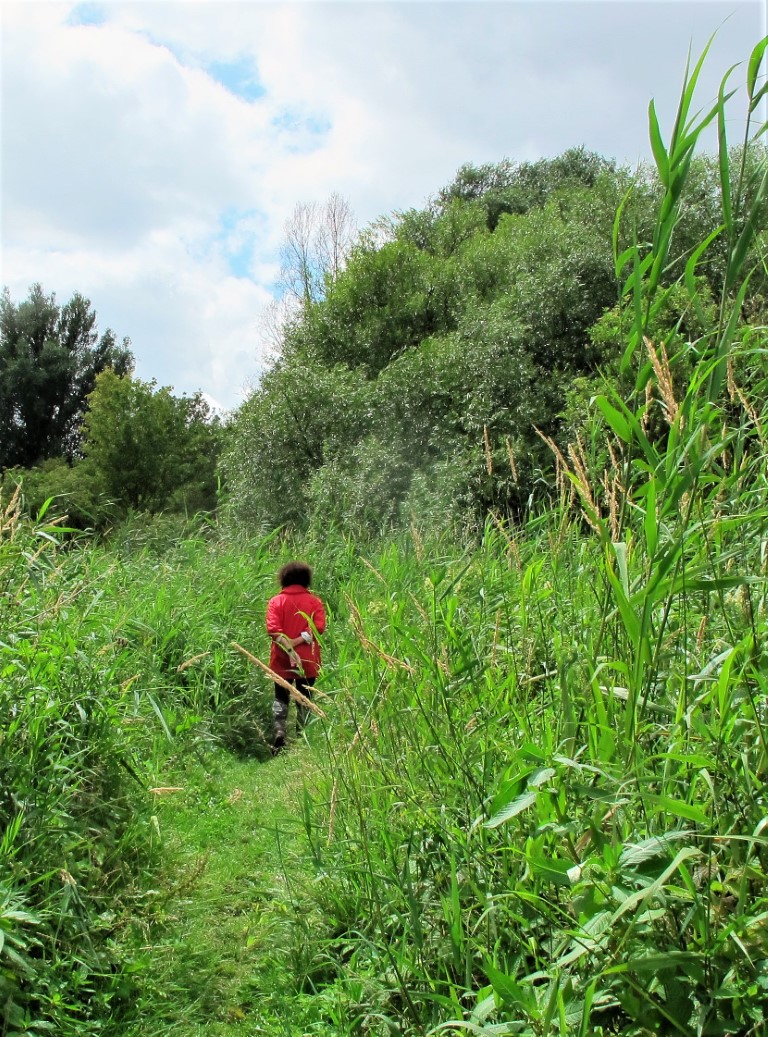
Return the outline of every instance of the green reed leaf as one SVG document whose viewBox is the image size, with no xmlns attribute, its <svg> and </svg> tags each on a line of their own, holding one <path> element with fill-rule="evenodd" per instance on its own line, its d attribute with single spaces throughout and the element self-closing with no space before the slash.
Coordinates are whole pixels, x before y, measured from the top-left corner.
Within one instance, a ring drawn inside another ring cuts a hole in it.
<svg viewBox="0 0 768 1037">
<path fill-rule="evenodd" d="M 500 825 L 513 818 L 527 809 L 535 803 L 537 799 L 537 793 L 534 791 L 526 791 L 504 807 L 500 809 L 485 823 L 484 827 L 491 829 L 499 827 Z"/>
<path fill-rule="evenodd" d="M 704 962 L 701 956 L 693 952 L 669 950 L 663 953 L 653 953 L 629 959 L 620 966 L 623 971 L 653 975 L 673 969 L 682 971 L 699 982 L 703 981 L 705 975 Z M 619 969 L 611 969 L 613 973 Z"/>
<path fill-rule="evenodd" d="M 610 563 L 606 568 L 606 575 L 614 591 L 614 596 L 625 629 L 631 643 L 637 652 L 641 636 L 641 626 L 638 618 L 631 606 L 622 584 L 616 576 Z"/>
<path fill-rule="evenodd" d="M 687 860 L 702 856 L 701 851 L 693 847 L 683 847 L 662 874 L 646 887 L 631 894 L 623 901 L 611 917 L 611 925 L 615 924 L 621 917 L 656 896 L 671 877 L 682 865 Z"/>
<path fill-rule="evenodd" d="M 670 143 L 670 153 L 675 153 L 678 142 L 678 138 L 681 133 L 687 135 L 688 115 L 700 73 L 707 55 L 715 38 L 713 33 L 702 52 L 692 72 L 689 76 L 690 58 L 690 51 L 686 66 L 683 89 L 680 100 Z"/>
<path fill-rule="evenodd" d="M 621 854 L 619 862 L 622 867 L 634 867 L 648 860 L 670 854 L 670 843 L 691 838 L 693 833 L 685 828 L 668 832 L 661 836 L 653 836 L 638 843 L 626 846 Z"/>
<path fill-rule="evenodd" d="M 649 104 L 648 114 L 650 139 L 652 150 L 662 184 L 666 187 L 669 182 L 669 157 L 662 138 L 653 98 Z"/>
<path fill-rule="evenodd" d="M 627 547 L 626 543 L 613 543 L 612 546 L 618 563 L 622 587 L 626 598 L 629 599 L 630 595 L 630 590 L 627 557 Z"/>
<path fill-rule="evenodd" d="M 495 992 L 504 1002 L 519 1005 L 523 1008 L 535 1019 L 540 1015 L 535 992 L 531 987 L 523 986 L 514 979 L 499 970 L 490 960 L 486 959 L 482 967 L 485 974 L 492 985 Z"/>
<path fill-rule="evenodd" d="M 572 861 L 563 860 L 537 855 L 529 855 L 528 862 L 537 877 L 547 882 L 560 887 L 570 887 L 572 883 L 569 873 L 573 865 Z"/>
<path fill-rule="evenodd" d="M 711 244 L 727 228 L 725 224 L 717 228 L 702 242 L 698 245 L 689 258 L 686 263 L 684 274 L 684 280 L 689 297 L 699 320 L 706 325 L 706 317 L 700 299 L 700 292 L 695 277 L 696 268 L 703 254 Z"/>
<path fill-rule="evenodd" d="M 732 233 L 733 221 L 732 215 L 730 177 L 730 162 L 728 153 L 726 123 L 726 107 L 725 88 L 727 80 L 736 66 L 732 66 L 723 78 L 720 84 L 718 102 L 718 150 L 721 196 L 725 227 L 729 235 Z"/>
<path fill-rule="evenodd" d="M 621 225 L 625 208 L 629 200 L 633 193 L 634 188 L 630 187 L 622 198 L 615 215 L 612 227 L 612 241 L 614 261 L 614 265 L 617 278 L 621 276 L 621 272 L 626 262 L 630 257 L 633 251 L 634 246 L 627 249 L 619 256 L 619 240 Z"/>
<path fill-rule="evenodd" d="M 658 542 L 658 527 L 656 501 L 656 486 L 655 479 L 651 478 L 646 485 L 645 502 L 645 512 L 643 520 L 643 527 L 645 535 L 648 557 L 652 559 L 655 554 Z"/>
<path fill-rule="evenodd" d="M 557 968 L 564 968 L 598 947 L 603 946 L 608 942 L 607 935 L 609 933 L 613 914 L 607 910 L 601 910 L 592 915 L 578 930 L 571 949 L 557 960 Z"/>
<path fill-rule="evenodd" d="M 595 398 L 595 402 L 613 431 L 624 443 L 631 444 L 633 437 L 630 421 L 630 416 L 626 416 L 610 404 L 604 396 L 599 396 Z"/>
<path fill-rule="evenodd" d="M 656 808 L 655 813 L 665 813 L 672 817 L 683 818 L 705 827 L 710 823 L 710 816 L 703 808 L 669 796 L 648 793 L 642 797 L 646 807 L 651 806 Z M 697 856 L 701 852 L 693 849 L 686 856 Z"/>
<path fill-rule="evenodd" d="M 727 287 L 732 287 L 741 273 L 746 256 L 758 233 L 764 229 L 761 223 L 763 202 L 768 192 L 768 161 L 764 161 L 762 178 L 736 245 L 729 259 L 726 280 Z"/>
<path fill-rule="evenodd" d="M 747 90 L 751 103 L 749 111 L 752 112 L 766 88 L 765 84 L 756 98 L 755 89 L 760 68 L 763 58 L 768 47 L 768 36 L 765 36 L 754 48 L 749 58 L 747 76 Z"/>
</svg>

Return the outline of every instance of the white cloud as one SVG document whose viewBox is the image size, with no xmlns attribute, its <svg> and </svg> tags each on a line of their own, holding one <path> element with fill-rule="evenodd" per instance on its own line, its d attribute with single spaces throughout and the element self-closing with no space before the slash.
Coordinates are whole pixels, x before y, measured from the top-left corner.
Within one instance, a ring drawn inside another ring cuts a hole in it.
<svg viewBox="0 0 768 1037">
<path fill-rule="evenodd" d="M 132 337 L 140 374 L 189 393 L 201 388 L 230 408 L 260 369 L 259 312 L 269 298 L 283 226 L 298 201 L 324 200 L 334 190 L 348 198 L 361 225 L 384 213 L 422 204 L 466 162 L 534 159 L 578 144 L 632 163 L 647 154 L 646 109 L 655 95 L 664 126 L 671 122 L 690 42 L 696 54 L 726 16 L 702 78 L 701 104 L 715 95 L 720 75 L 734 61 L 744 61 L 765 29 L 762 0 L 643 2 L 244 3 L 4 3 L 2 10 L 2 279 L 20 299 L 34 280 L 63 300 L 76 289 L 91 297 L 103 326 Z M 220 70 L 226 65 L 252 76 L 245 98 Z"/>
</svg>

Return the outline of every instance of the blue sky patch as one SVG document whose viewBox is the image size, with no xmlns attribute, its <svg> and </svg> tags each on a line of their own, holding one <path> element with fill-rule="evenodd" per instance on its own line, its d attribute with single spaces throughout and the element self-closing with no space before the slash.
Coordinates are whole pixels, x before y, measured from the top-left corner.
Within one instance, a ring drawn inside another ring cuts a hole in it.
<svg viewBox="0 0 768 1037">
<path fill-rule="evenodd" d="M 95 3 L 84 2 L 86 3 L 77 4 L 71 11 L 67 20 L 67 24 L 71 26 L 78 26 L 85 25 L 96 26 L 104 24 L 106 20 L 106 14 L 102 5 Z"/>
<path fill-rule="evenodd" d="M 210 241 L 227 263 L 230 273 L 237 278 L 251 278 L 258 243 L 258 230 L 265 224 L 265 214 L 255 210 L 242 210 L 232 206 L 219 214 L 218 229 Z"/>
<path fill-rule="evenodd" d="M 332 122 L 327 116 L 294 109 L 288 109 L 272 120 L 272 125 L 284 134 L 287 139 L 283 141 L 283 145 L 289 152 L 300 153 L 309 153 L 321 146 L 323 139 L 332 129 Z"/>
<path fill-rule="evenodd" d="M 215 61 L 205 66 L 205 70 L 210 77 L 234 95 L 248 102 L 257 100 L 266 94 L 266 90 L 260 82 L 257 69 L 251 58 L 244 57 L 233 61 Z"/>
<path fill-rule="evenodd" d="M 330 131 L 332 124 L 328 117 L 308 114 L 300 111 L 289 109 L 272 120 L 272 125 L 279 129 L 296 133 L 306 133 L 316 135 L 322 135 Z"/>
</svg>

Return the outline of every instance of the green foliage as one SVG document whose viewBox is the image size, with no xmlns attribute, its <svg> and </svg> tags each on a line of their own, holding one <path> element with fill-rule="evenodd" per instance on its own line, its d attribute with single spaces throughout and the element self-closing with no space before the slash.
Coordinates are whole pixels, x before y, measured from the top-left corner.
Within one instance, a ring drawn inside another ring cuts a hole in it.
<svg viewBox="0 0 768 1037">
<path fill-rule="evenodd" d="M 88 396 L 88 407 L 83 426 L 85 456 L 104 492 L 127 508 L 154 511 L 169 507 L 193 512 L 214 507 L 216 493 L 215 468 L 220 442 L 220 427 L 217 419 L 211 420 L 210 410 L 201 395 L 176 397 L 166 388 L 157 388 L 155 382 L 145 383 L 126 375 L 107 370 L 97 377 L 94 391 Z"/>
<path fill-rule="evenodd" d="M 322 301 L 306 308 L 287 333 L 284 354 L 235 421 L 223 471 L 242 518 L 256 525 L 278 521 L 301 525 L 312 513 L 377 528 L 401 515 L 413 478 L 428 482 L 430 468 L 462 458 L 461 479 L 440 480 L 449 490 L 437 505 L 462 521 L 458 502 L 476 517 L 490 504 L 506 509 L 517 508 L 532 495 L 534 475 L 546 457 L 535 428 L 554 433 L 568 380 L 594 365 L 587 329 L 617 298 L 610 243 L 613 215 L 620 196 L 617 182 L 598 177 L 587 205 L 582 184 L 551 193 L 524 215 L 502 216 L 491 235 L 475 200 L 448 199 L 442 213 L 404 215 L 393 227 L 394 241 L 359 246 Z M 519 455 L 518 482 L 504 479 L 482 486 L 484 429 L 488 428 L 502 455 L 510 439 Z M 260 456 L 268 442 L 270 476 Z"/>
<path fill-rule="evenodd" d="M 387 1017 L 406 1034 L 452 1032 L 522 1033 L 761 1032 L 766 985 L 764 775 L 767 762 L 763 712 L 765 599 L 764 364 L 760 353 L 740 356 L 735 371 L 761 366 L 764 379 L 731 410 L 725 430 L 717 413 L 709 426 L 701 388 L 707 366 L 694 370 L 680 407 L 688 437 L 669 436 L 656 454 L 628 458 L 610 516 L 592 507 L 601 479 L 589 464 L 572 472 L 592 538 L 563 510 L 519 529 L 489 522 L 481 546 L 462 557 L 447 543 L 400 540 L 349 576 L 345 619 L 356 640 L 341 641 L 330 680 L 336 703 L 323 732 L 328 760 L 324 785 L 313 787 L 306 826 L 323 884 L 309 893 L 339 932 L 331 943 L 318 934 L 317 955 L 336 955 L 329 987 L 345 1000 L 349 1028 L 376 1034 L 373 1018 Z M 604 408 L 607 419 L 625 441 L 635 424 L 629 414 Z"/>
<path fill-rule="evenodd" d="M 533 304 L 532 264 L 584 308 L 560 261 L 559 242 L 574 248 L 577 268 L 601 277 L 593 221 L 570 229 L 556 197 L 445 247 L 457 271 L 466 255 L 500 264 L 470 287 L 455 323 L 392 356 L 379 372 L 311 359 L 302 331 L 240 415 L 227 455 L 235 514 L 293 519 L 305 508 L 317 511 L 299 546 L 278 533 L 250 541 L 239 526 L 180 528 L 176 519 L 129 520 L 106 547 L 78 541 L 61 550 L 59 526 L 21 519 L 17 495 L 0 513 L 0 1007 L 3 1031 L 77 1034 L 254 1033 L 422 1037 L 466 1032 L 531 1037 L 764 1034 L 768 973 L 766 792 L 768 423 L 765 327 L 742 323 L 760 238 L 766 163 L 732 172 L 724 134 L 725 81 L 715 111 L 689 118 L 699 64 L 688 77 L 668 148 L 651 111 L 652 139 L 664 193 L 654 234 L 625 243 L 619 216 L 612 241 L 622 300 L 584 341 L 547 297 L 521 331 L 518 299 L 493 295 L 497 270 L 513 272 L 526 313 Z M 307 745 L 261 769 L 272 688 L 232 648 L 232 640 L 265 655 L 264 609 L 280 562 L 299 553 L 311 561 L 331 619 L 318 697 L 325 715 L 309 724 Z M 474 493 L 482 508 L 499 501 L 499 461 L 509 463 L 508 504 L 525 458 L 523 408 L 552 416 L 545 369 L 590 383 L 595 362 L 613 371 L 621 348 L 620 378 L 601 387 L 585 420 L 575 421 L 583 435 L 556 455 L 558 506 L 521 509 L 514 522 L 493 511 L 468 542 L 457 542 L 453 505 Z M 721 128 L 722 286 L 715 296 L 705 272 L 712 234 L 684 259 L 673 252 L 697 135 L 714 118 Z M 349 535 L 349 525 L 387 526 L 395 497 L 411 531 L 367 542 Z M 225 743 L 241 755 L 223 777 L 211 775 L 210 747 Z M 764 42 L 748 64 L 748 105 L 756 111 Z M 249 839 L 252 819 L 274 827 L 274 841 Z M 304 835 L 283 828 L 292 801 Z M 548 350 L 558 333 L 575 351 Z M 250 477 L 263 504 L 242 493 Z M 186 798 L 158 805 L 176 787 Z"/>
<path fill-rule="evenodd" d="M 112 977 L 114 961 L 105 942 L 115 924 L 113 893 L 124 881 L 131 857 L 136 786 L 129 774 L 135 774 L 122 725 L 127 693 L 119 688 L 120 652 L 100 639 L 86 610 L 72 617 L 72 600 L 94 590 L 79 558 L 65 575 L 56 558 L 57 526 L 27 525 L 11 500 L 0 520 L 0 674 L 0 861 L 3 877 L 0 935 L 0 984 L 4 989 L 2 1008 L 3 1032 L 91 1033 L 95 1019 L 102 1019 L 120 998 Z"/>
<path fill-rule="evenodd" d="M 32 285 L 27 301 L 15 304 L 6 288 L 0 300 L 0 469 L 16 466 L 29 467 L 46 459 L 62 456 L 72 459 L 79 452 L 80 426 L 87 396 L 94 389 L 96 375 L 110 367 L 122 375 L 131 369 L 133 361 L 128 338 L 118 344 L 111 329 L 99 337 L 96 330 L 96 316 L 89 301 L 77 293 L 63 307 L 57 304 L 54 295 L 46 296 L 40 284 Z"/>
<path fill-rule="evenodd" d="M 342 454 L 357 442 L 370 420 L 371 394 L 363 376 L 340 365 L 331 367 L 309 361 L 298 365 L 279 363 L 264 377 L 259 387 L 234 416 L 221 464 L 229 493 L 228 500 L 230 510 L 239 522 L 252 527 L 255 522 L 270 528 L 286 523 L 301 524 L 307 515 L 313 473 Z"/>
<path fill-rule="evenodd" d="M 132 1020 L 150 968 L 139 923 L 149 896 L 158 845 L 152 788 L 169 784 L 161 772 L 175 756 L 225 743 L 251 759 L 269 756 L 265 734 L 271 703 L 269 686 L 255 687 L 246 662 L 229 647 L 232 639 L 257 648 L 266 638 L 256 602 L 267 602 L 278 560 L 256 543 L 249 552 L 239 539 L 236 562 L 220 567 L 222 557 L 190 528 L 124 525 L 109 550 L 83 539 L 62 548 L 60 526 L 23 519 L 18 492 L 0 511 L 0 976 L 0 1029 L 3 1033 L 54 1032 L 63 1036 L 119 1033 Z"/>
<path fill-rule="evenodd" d="M 393 241 L 376 248 L 361 247 L 352 252 L 345 270 L 331 287 L 322 303 L 316 303 L 289 335 L 288 351 L 300 350 L 299 363 L 304 355 L 315 358 L 328 365 L 343 363 L 354 368 L 360 367 L 368 377 L 375 377 L 392 359 L 430 335 L 452 326 L 450 283 L 439 263 L 423 251 L 404 241 Z"/>
<path fill-rule="evenodd" d="M 671 358 L 711 333 L 714 307 L 733 297 L 732 249 L 751 269 L 728 331 L 765 317 L 767 296 L 765 268 L 759 264 L 768 210 L 758 143 L 748 138 L 722 156 L 694 156 L 689 96 L 677 132 L 679 155 L 671 166 L 629 172 L 580 148 L 538 163 L 466 166 L 424 211 L 411 210 L 380 221 L 358 244 L 321 299 L 308 303 L 287 328 L 279 361 L 233 428 L 225 471 L 240 520 L 257 530 L 278 521 L 300 527 L 332 518 L 369 532 L 406 519 L 422 508 L 445 517 L 447 527 L 478 527 L 487 509 L 518 516 L 535 501 L 552 500 L 557 475 L 540 433 L 566 452 L 570 435 L 584 435 L 586 413 L 606 378 L 626 393 L 651 370 L 649 362 L 622 366 L 622 356 L 647 337 Z M 269 481 L 263 477 L 266 466 L 254 444 L 279 429 L 279 443 L 269 440 L 279 462 Z M 298 422 L 287 414 L 287 385 L 297 400 L 310 397 L 317 420 L 297 401 Z M 636 286 L 648 273 L 651 290 L 638 317 Z M 690 369 L 690 355 L 676 367 L 678 383 L 684 382 Z M 346 367 L 370 382 L 368 391 L 342 373 Z M 330 398 L 298 387 L 307 377 Z M 726 182 L 731 214 L 729 225 L 721 205 Z M 308 450 L 304 429 L 320 427 Z M 653 435 L 665 435 L 657 421 Z"/>
<path fill-rule="evenodd" d="M 615 175 L 616 168 L 613 162 L 583 148 L 572 148 L 555 158 L 515 164 L 508 160 L 476 166 L 469 164 L 462 166 L 451 184 L 439 192 L 434 209 L 441 215 L 457 201 L 466 202 L 477 201 L 484 211 L 488 228 L 493 231 L 503 214 L 523 215 L 542 206 L 554 195 L 569 193 L 574 188 L 584 187 L 591 188 L 603 177 Z"/>
<path fill-rule="evenodd" d="M 294 884 L 326 922 L 315 929 L 315 955 L 293 975 L 297 993 L 308 979 L 320 983 L 318 1010 L 345 1032 L 546 1034 L 765 1033 L 768 947 L 765 928 L 765 629 L 766 409 L 765 329 L 739 326 L 759 228 L 760 190 L 735 189 L 745 208 L 729 249 L 719 307 L 701 274 L 714 236 L 692 251 L 675 284 L 666 283 L 677 225 L 700 123 L 688 117 L 698 65 L 686 85 L 670 149 L 654 141 L 665 193 L 652 243 L 616 251 L 627 306 L 604 317 L 589 346 L 609 371 L 629 339 L 623 398 L 611 384 L 596 399 L 599 422 L 582 421 L 584 439 L 558 458 L 562 508 L 515 528 L 498 519 L 487 524 L 481 546 L 460 557 L 451 544 L 414 538 L 386 546 L 356 567 L 343 557 L 342 638 L 328 679 L 334 706 L 321 730 L 327 762 L 324 782 L 309 785 L 303 816 L 318 882 Z M 462 383 L 444 356 L 451 348 L 443 335 L 389 363 L 376 380 L 381 399 L 400 406 L 410 445 L 429 451 L 430 404 L 444 420 Z M 485 433 L 489 477 L 495 460 L 493 438 Z M 376 407 L 375 423 L 391 427 L 383 406 Z M 477 365 L 475 391 L 491 365 Z M 733 179 L 721 155 L 722 185 Z M 461 421 L 475 396 L 451 416 Z M 545 270 L 548 256 L 529 247 Z"/>
<path fill-rule="evenodd" d="M 22 492 L 21 500 L 24 512 L 33 517 L 39 514 L 50 500 L 51 517 L 55 515 L 63 518 L 66 525 L 80 530 L 93 529 L 103 529 L 119 517 L 120 510 L 104 491 L 103 483 L 93 465 L 87 460 L 77 461 L 71 464 L 62 458 L 53 458 L 32 469 L 11 468 L 7 470 L 0 481 L 0 493 L 9 500 L 16 487 L 20 487 Z"/>
</svg>

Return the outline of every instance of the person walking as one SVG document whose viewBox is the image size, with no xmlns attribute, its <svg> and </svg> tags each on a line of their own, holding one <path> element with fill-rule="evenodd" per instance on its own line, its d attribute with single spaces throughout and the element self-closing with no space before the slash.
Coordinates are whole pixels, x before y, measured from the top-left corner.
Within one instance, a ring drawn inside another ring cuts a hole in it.
<svg viewBox="0 0 768 1037">
<path fill-rule="evenodd" d="M 309 698 L 321 665 L 321 648 L 316 636 L 324 633 L 326 625 L 325 609 L 320 598 L 310 592 L 313 572 L 309 565 L 300 561 L 290 561 L 279 570 L 278 581 L 282 590 L 268 601 L 266 614 L 266 628 L 271 640 L 270 668 L 278 675 L 295 686 L 300 693 Z M 284 749 L 290 698 L 289 690 L 275 682 L 273 707 L 274 727 L 273 754 Z M 297 730 L 301 730 L 306 720 L 307 709 L 297 705 Z"/>
</svg>

